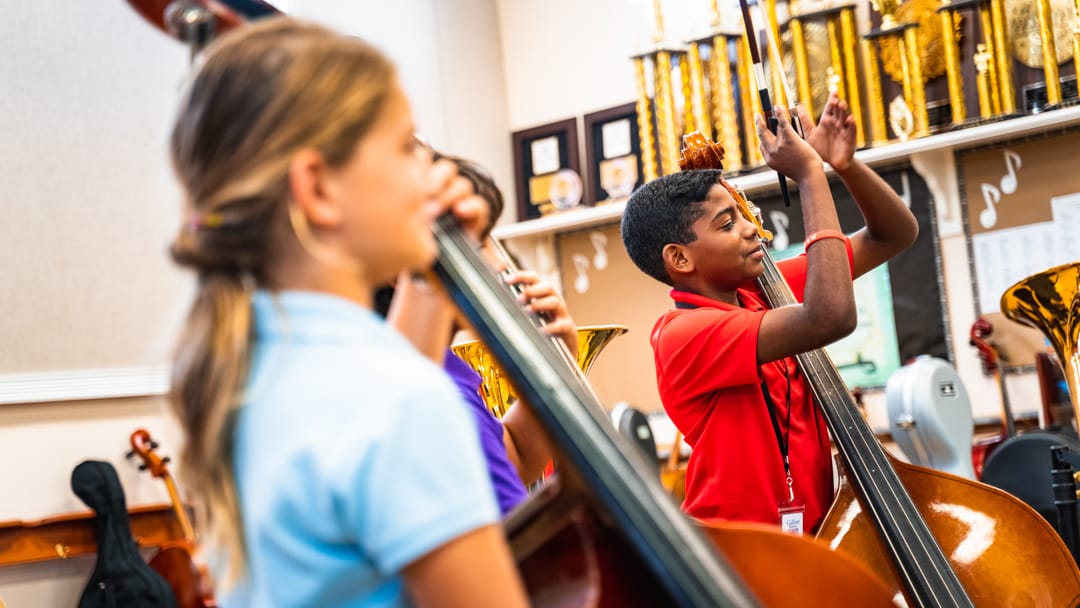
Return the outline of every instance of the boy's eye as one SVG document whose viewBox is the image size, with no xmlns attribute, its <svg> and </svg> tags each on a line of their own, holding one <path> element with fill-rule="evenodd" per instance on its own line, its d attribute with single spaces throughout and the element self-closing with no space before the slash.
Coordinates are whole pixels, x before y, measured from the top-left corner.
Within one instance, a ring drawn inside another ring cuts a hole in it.
<svg viewBox="0 0 1080 608">
<path fill-rule="evenodd" d="M 722 230 L 730 230 L 734 227 L 735 223 L 732 221 L 730 221 L 725 223 L 719 228 Z"/>
</svg>

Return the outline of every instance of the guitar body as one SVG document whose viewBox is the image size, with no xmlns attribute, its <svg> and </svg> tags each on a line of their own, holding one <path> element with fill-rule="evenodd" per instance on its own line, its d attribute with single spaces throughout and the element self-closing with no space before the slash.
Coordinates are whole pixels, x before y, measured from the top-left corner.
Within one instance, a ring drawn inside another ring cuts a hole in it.
<svg viewBox="0 0 1080 608">
<path fill-rule="evenodd" d="M 953 475 L 900 462 L 890 456 L 891 464 L 931 530 L 974 604 L 979 607 L 1018 606 L 1061 608 L 1080 605 L 1080 574 L 1064 543 L 1046 520 L 1024 503 L 1001 490 Z M 890 586 L 895 594 L 904 594 L 905 586 L 885 544 L 872 519 L 842 473 L 840 489 L 817 535 L 836 549 L 846 552 L 865 564 Z"/>
</svg>

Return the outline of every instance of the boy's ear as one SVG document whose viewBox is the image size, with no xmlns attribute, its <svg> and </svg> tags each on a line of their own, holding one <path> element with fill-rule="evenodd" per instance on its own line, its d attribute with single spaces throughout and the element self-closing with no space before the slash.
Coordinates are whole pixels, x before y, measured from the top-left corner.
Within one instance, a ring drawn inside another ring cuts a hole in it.
<svg viewBox="0 0 1080 608">
<path fill-rule="evenodd" d="M 693 271 L 694 265 L 689 253 L 683 245 L 669 243 L 663 248 L 662 255 L 666 269 L 670 276 L 684 275 Z"/>
<path fill-rule="evenodd" d="M 289 189 L 292 199 L 311 225 L 323 227 L 338 226 L 343 220 L 343 214 L 337 194 L 338 190 L 333 173 L 322 154 L 312 149 L 303 149 L 294 156 L 289 165 L 288 174 Z"/>
</svg>

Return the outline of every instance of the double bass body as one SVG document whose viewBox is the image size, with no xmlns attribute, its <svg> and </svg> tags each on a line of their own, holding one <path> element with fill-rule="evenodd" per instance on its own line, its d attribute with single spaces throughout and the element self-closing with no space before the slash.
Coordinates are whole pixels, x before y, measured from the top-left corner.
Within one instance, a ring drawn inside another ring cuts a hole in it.
<svg viewBox="0 0 1080 608">
<path fill-rule="evenodd" d="M 1080 605 L 1080 573 L 1066 547 L 1052 527 L 1028 506 L 1007 493 L 990 486 L 945 473 L 900 462 L 890 457 L 891 463 L 974 604 L 979 607 L 1015 606 L 1056 608 Z M 904 591 L 903 579 L 890 555 L 890 551 L 853 489 L 842 480 L 840 490 L 818 533 L 818 538 L 827 541 L 834 548 L 852 555 L 867 565 L 899 594 Z"/>
</svg>

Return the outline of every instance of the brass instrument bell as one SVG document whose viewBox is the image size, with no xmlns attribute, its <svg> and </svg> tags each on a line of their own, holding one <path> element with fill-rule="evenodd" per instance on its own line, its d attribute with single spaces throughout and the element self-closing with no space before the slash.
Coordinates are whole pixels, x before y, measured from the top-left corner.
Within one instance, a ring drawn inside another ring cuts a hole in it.
<svg viewBox="0 0 1080 608">
<path fill-rule="evenodd" d="M 480 393 L 489 410 L 498 418 L 502 418 L 516 397 L 513 387 L 485 345 L 479 339 L 451 345 L 451 350 L 481 376 Z M 576 362 L 583 374 L 587 374 L 596 358 L 612 339 L 627 332 L 628 328 L 621 325 L 580 326 L 577 331 L 578 347 Z"/>
<path fill-rule="evenodd" d="M 1010 320 L 1039 329 L 1051 343 L 1063 368 L 1074 413 L 1080 414 L 1080 401 L 1077 396 L 1080 385 L 1080 353 L 1077 348 L 1080 335 L 1080 261 L 1051 268 L 1023 279 L 1006 290 L 1001 299 L 1000 310 Z M 1080 421 L 1080 415 L 1075 420 Z"/>
</svg>

